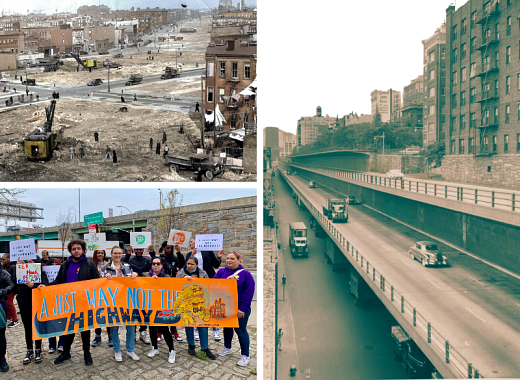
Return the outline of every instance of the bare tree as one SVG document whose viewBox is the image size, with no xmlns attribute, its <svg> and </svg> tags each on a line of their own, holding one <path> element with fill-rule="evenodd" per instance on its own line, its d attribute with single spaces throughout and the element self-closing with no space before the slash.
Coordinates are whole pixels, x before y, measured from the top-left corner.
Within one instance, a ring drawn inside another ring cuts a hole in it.
<svg viewBox="0 0 520 380">
<path fill-rule="evenodd" d="M 64 259 L 64 251 L 65 243 L 72 238 L 73 232 L 71 226 L 73 215 L 72 210 L 70 206 L 66 212 L 60 210 L 59 214 L 56 219 L 58 230 L 58 237 L 61 242 L 62 246 L 62 262 Z"/>
<path fill-rule="evenodd" d="M 183 195 L 181 195 L 177 189 L 173 189 L 168 192 L 163 202 L 160 206 L 158 222 L 158 226 L 161 238 L 161 240 L 167 240 L 171 229 L 178 229 L 181 224 L 181 218 L 185 218 L 185 213 L 180 211 L 180 209 L 183 203 Z"/>
</svg>

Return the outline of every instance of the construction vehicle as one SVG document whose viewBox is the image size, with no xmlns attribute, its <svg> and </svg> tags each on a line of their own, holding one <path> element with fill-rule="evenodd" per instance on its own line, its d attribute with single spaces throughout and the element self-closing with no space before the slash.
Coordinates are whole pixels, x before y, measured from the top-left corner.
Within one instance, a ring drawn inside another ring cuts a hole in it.
<svg viewBox="0 0 520 380">
<path fill-rule="evenodd" d="M 118 53 L 112 56 L 114 58 L 124 58 L 124 55 L 122 53 Z"/>
<path fill-rule="evenodd" d="M 301 256 L 308 257 L 309 251 L 307 245 L 307 228 L 304 222 L 291 222 L 289 228 L 290 226 L 289 237 L 289 244 L 292 256 Z"/>
<path fill-rule="evenodd" d="M 323 206 L 323 215 L 327 216 L 328 220 L 332 220 L 333 223 L 348 223 L 348 207 L 347 209 L 348 202 L 346 198 L 339 198 L 335 199 L 333 198 L 328 200 L 327 207 Z"/>
<path fill-rule="evenodd" d="M 42 128 L 37 128 L 27 135 L 24 140 L 24 150 L 25 154 L 29 160 L 37 161 L 50 159 L 52 157 L 56 157 L 54 150 L 56 147 L 56 134 L 52 132 L 52 127 L 56 104 L 56 100 L 52 100 L 50 107 L 45 107 L 46 120 Z"/>
<path fill-rule="evenodd" d="M 142 81 L 143 77 L 142 75 L 138 74 L 132 74 L 129 79 L 125 84 L 127 86 L 139 84 Z"/>
<path fill-rule="evenodd" d="M 80 64 L 82 67 L 90 72 L 94 69 L 98 68 L 99 64 L 98 60 L 93 59 L 83 60 L 77 55 L 73 53 L 69 54 L 77 61 L 78 65 L 79 68 Z"/>
<path fill-rule="evenodd" d="M 180 70 L 176 68 L 170 67 L 166 67 L 165 70 L 164 74 L 161 75 L 161 79 L 168 79 L 175 78 L 180 76 Z"/>
</svg>

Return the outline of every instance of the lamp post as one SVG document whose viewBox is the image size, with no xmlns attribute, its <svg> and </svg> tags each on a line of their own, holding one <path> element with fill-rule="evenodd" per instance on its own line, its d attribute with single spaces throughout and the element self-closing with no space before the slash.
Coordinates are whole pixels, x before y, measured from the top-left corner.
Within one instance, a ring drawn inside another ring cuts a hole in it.
<svg viewBox="0 0 520 380">
<path fill-rule="evenodd" d="M 162 197 L 162 190 L 160 189 L 158 189 L 160 194 L 160 205 L 159 210 L 162 204 L 162 200 L 163 202 Z"/>
<path fill-rule="evenodd" d="M 25 68 L 26 84 L 26 93 L 28 97 L 28 84 L 27 73 L 27 69 L 28 63 L 25 63 Z"/>
<path fill-rule="evenodd" d="M 132 217 L 132 232 L 135 232 L 135 224 L 134 215 L 127 207 L 123 206 L 115 206 L 117 207 L 126 209 L 131 215 Z"/>
</svg>

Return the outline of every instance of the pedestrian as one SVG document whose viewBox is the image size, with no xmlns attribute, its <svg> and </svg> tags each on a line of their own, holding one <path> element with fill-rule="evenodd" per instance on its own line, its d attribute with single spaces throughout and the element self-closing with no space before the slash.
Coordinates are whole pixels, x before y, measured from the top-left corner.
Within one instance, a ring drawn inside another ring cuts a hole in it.
<svg viewBox="0 0 520 380">
<path fill-rule="evenodd" d="M 166 132 L 163 132 L 163 134 L 162 143 L 164 144 L 167 140 Z"/>
<path fill-rule="evenodd" d="M 123 96 L 121 96 L 121 103 L 125 103 L 125 100 Z"/>
<path fill-rule="evenodd" d="M 104 277 L 110 280 L 114 277 L 130 277 L 133 279 L 137 278 L 138 274 L 139 273 L 132 271 L 130 264 L 121 262 L 123 250 L 118 246 L 114 246 L 111 251 L 111 260 L 105 265 L 101 271 L 101 277 Z M 135 343 L 135 326 L 126 326 L 126 347 L 127 355 L 131 357 L 135 361 L 140 359 L 134 351 Z M 118 363 L 122 361 L 119 334 L 119 326 L 114 326 L 110 328 L 109 341 L 113 341 L 113 348 L 115 355 L 115 359 Z"/>
<path fill-rule="evenodd" d="M 167 326 L 150 326 L 150 336 L 152 344 L 152 347 L 147 356 L 152 358 L 158 354 L 159 352 L 157 340 L 157 332 L 162 334 L 167 344 L 169 351 L 168 362 L 172 364 L 175 362 L 175 353 L 173 340 Z M 152 269 L 142 274 L 145 277 L 151 277 L 155 278 L 164 277 L 171 277 L 164 272 L 162 258 L 155 257 L 152 261 Z"/>
<path fill-rule="evenodd" d="M 137 101 L 137 97 L 135 92 L 134 95 L 134 101 Z"/>
<path fill-rule="evenodd" d="M 168 153 L 169 149 L 167 145 L 166 143 L 164 147 L 163 158 L 165 158 Z"/>
<path fill-rule="evenodd" d="M 190 281 L 199 278 L 209 278 L 206 272 L 198 267 L 198 261 L 197 257 L 190 257 L 187 261 L 185 266 L 179 270 L 176 276 L 178 278 L 184 278 Z M 212 360 L 216 360 L 216 356 L 210 351 L 208 343 L 208 327 L 199 327 L 197 328 L 200 341 L 201 351 L 206 353 L 207 357 Z M 185 330 L 188 343 L 188 354 L 195 355 L 194 327 L 185 327 Z"/>
<path fill-rule="evenodd" d="M 26 89 L 26 94 L 27 98 L 29 95 L 29 91 L 30 90 Z"/>
<path fill-rule="evenodd" d="M 150 135 L 150 142 L 149 140 L 150 150 L 153 151 L 153 139 Z"/>
<path fill-rule="evenodd" d="M 113 163 L 116 164 L 117 162 L 117 158 L 116 149 L 114 149 L 113 152 Z"/>
<path fill-rule="evenodd" d="M 35 285 L 40 285 L 40 283 L 35 283 L 26 279 L 25 283 L 17 284 L 18 292 L 17 301 L 20 312 L 20 314 L 24 328 L 27 353 L 22 362 L 25 365 L 30 363 L 34 359 L 35 363 L 39 363 L 43 361 L 42 350 L 42 340 L 40 339 L 34 341 L 35 349 L 33 352 L 33 332 L 32 291 Z M 46 272 L 42 271 L 41 276 L 43 286 L 48 284 Z M 41 263 L 41 259 L 38 258 L 34 260 L 26 260 L 27 263 Z M 24 264 L 24 261 L 19 257 L 16 264 Z"/>
<path fill-rule="evenodd" d="M 7 296 L 6 304 L 7 310 L 7 327 L 11 328 L 18 326 L 20 322 L 18 321 L 16 309 L 14 305 L 14 298 L 16 294 L 16 287 L 13 292 Z M 10 257 L 9 253 L 5 253 L 2 257 L 2 265 L 1 269 L 7 271 L 11 276 L 13 282 L 16 282 L 16 266 L 10 262 Z"/>
<path fill-rule="evenodd" d="M 79 158 L 82 159 L 84 158 L 84 148 L 81 144 L 79 150 Z"/>
<path fill-rule="evenodd" d="M 105 159 L 111 159 L 112 157 L 111 153 L 111 149 L 107 144 Z"/>
<path fill-rule="evenodd" d="M 95 142 L 98 142 L 99 140 L 99 135 L 97 131 L 94 133 Z"/>
<path fill-rule="evenodd" d="M 42 267 L 44 266 L 48 266 L 61 265 L 61 261 L 59 259 L 55 258 L 53 259 L 49 257 L 49 254 L 47 250 L 43 250 L 42 253 Z M 48 352 L 50 355 L 56 351 L 56 345 L 57 341 L 56 337 L 52 337 L 48 339 L 49 343 L 49 347 Z M 59 351 L 63 351 L 63 347 L 65 340 L 65 336 L 63 335 L 59 337 L 58 345 L 58 349 Z"/>
<path fill-rule="evenodd" d="M 100 275 L 100 277 L 104 277 L 101 272 L 109 260 L 106 257 L 106 251 L 102 249 L 93 251 L 93 257 L 92 261 L 96 266 Z M 91 344 L 93 347 L 97 346 L 101 344 L 101 336 L 102 328 L 95 328 L 95 337 Z M 112 347 L 113 343 L 111 337 L 111 327 L 106 327 L 106 330 L 108 338 L 108 346 Z"/>
<path fill-rule="evenodd" d="M 156 149 L 156 155 L 160 155 L 160 142 L 157 142 Z"/>
<path fill-rule="evenodd" d="M 73 239 L 68 244 L 67 248 L 71 256 L 61 265 L 55 280 L 49 284 L 49 286 L 80 281 L 85 281 L 99 278 L 99 273 L 95 264 L 87 259 L 86 255 L 87 247 L 85 241 L 78 239 Z M 70 350 L 76 334 L 72 334 L 66 335 L 65 339 L 64 350 L 55 360 L 53 364 L 58 365 L 71 358 Z M 81 337 L 84 355 L 85 365 L 92 365 L 93 361 L 90 352 L 90 330 L 81 331 Z M 40 285 L 39 288 L 41 288 L 45 285 Z"/>
<path fill-rule="evenodd" d="M 195 112 L 199 112 L 200 113 L 199 107 L 199 103 L 197 102 L 195 106 Z"/>
<path fill-rule="evenodd" d="M 7 362 L 5 357 L 7 349 L 7 342 L 5 336 L 6 328 L 6 324 L 7 320 L 5 311 L 3 307 L 0 307 L 0 372 L 5 372 L 9 371 L 9 366 Z M 7 299 L 8 295 L 14 291 L 15 285 L 11 276 L 6 270 L 0 269 L 0 303 L 4 303 Z"/>
<path fill-rule="evenodd" d="M 71 156 L 71 160 L 74 159 L 75 150 L 74 146 L 71 146 L 70 149 Z"/>
<path fill-rule="evenodd" d="M 237 334 L 241 350 L 241 358 L 236 364 L 240 366 L 246 366 L 250 363 L 249 350 L 250 341 L 247 329 L 247 324 L 251 311 L 251 304 L 255 289 L 255 282 L 253 277 L 250 272 L 243 268 L 241 264 L 242 259 L 240 253 L 235 251 L 228 254 L 226 261 L 227 267 L 219 269 L 213 278 L 230 279 L 234 279 L 237 281 L 238 301 L 238 312 L 237 310 L 239 324 L 239 328 L 224 328 L 224 348 L 217 353 L 221 356 L 232 355 L 231 347 L 232 339 L 235 331 Z"/>
</svg>

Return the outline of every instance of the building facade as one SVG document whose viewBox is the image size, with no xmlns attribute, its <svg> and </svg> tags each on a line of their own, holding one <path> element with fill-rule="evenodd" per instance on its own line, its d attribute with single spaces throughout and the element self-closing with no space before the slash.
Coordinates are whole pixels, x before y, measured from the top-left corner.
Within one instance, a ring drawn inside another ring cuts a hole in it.
<svg viewBox="0 0 520 380">
<path fill-rule="evenodd" d="M 390 89 L 391 90 L 385 91 L 375 90 L 371 92 L 371 114 L 375 115 L 378 111 L 381 116 L 381 122 L 389 122 L 391 117 L 392 112 L 396 112 L 401 106 L 401 92 Z"/>
<path fill-rule="evenodd" d="M 410 84 L 404 87 L 403 96 L 403 106 L 400 111 L 401 113 L 401 125 L 417 130 L 423 128 L 423 103 L 424 99 L 423 80 L 423 75 L 419 75 L 416 79 L 412 80 Z"/>
<path fill-rule="evenodd" d="M 337 119 L 336 117 L 322 116 L 322 109 L 320 105 L 316 109 L 316 115 L 312 117 L 302 117 L 298 120 L 297 129 L 297 143 L 298 149 L 303 146 L 313 142 L 321 135 L 328 133 L 328 131 L 336 126 Z"/>
</svg>

